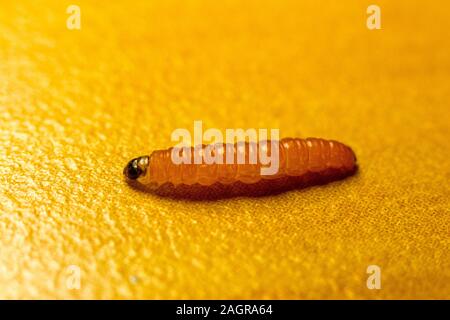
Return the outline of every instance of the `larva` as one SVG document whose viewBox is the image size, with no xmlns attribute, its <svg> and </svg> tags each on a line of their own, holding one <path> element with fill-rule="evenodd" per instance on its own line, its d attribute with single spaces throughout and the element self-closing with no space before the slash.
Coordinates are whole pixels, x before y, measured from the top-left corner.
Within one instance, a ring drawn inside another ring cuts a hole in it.
<svg viewBox="0 0 450 320">
<path fill-rule="evenodd" d="M 124 169 L 124 175 L 130 180 L 135 180 L 144 185 L 150 185 L 157 188 L 168 183 L 174 186 L 183 185 L 190 186 L 196 184 L 203 186 L 209 186 L 216 184 L 229 185 L 235 183 L 256 184 L 264 180 L 273 180 L 291 177 L 301 177 L 312 173 L 325 176 L 331 172 L 338 173 L 342 176 L 348 175 L 355 171 L 356 165 L 356 157 L 351 148 L 337 141 L 314 138 L 301 139 L 297 138 L 282 138 L 278 144 L 278 171 L 271 175 L 261 175 L 261 168 L 268 163 L 261 163 L 259 156 L 256 162 L 250 163 L 250 148 L 259 148 L 264 143 L 223 144 L 217 150 L 223 154 L 223 163 L 217 163 L 207 164 L 203 162 L 199 164 L 194 164 L 195 151 L 203 156 L 206 151 L 206 145 L 199 148 L 190 148 L 191 164 L 176 164 L 172 161 L 171 154 L 173 148 L 155 151 L 149 156 L 142 156 L 131 160 Z M 226 163 L 225 158 L 228 152 L 234 155 L 233 163 Z M 271 154 L 271 142 L 264 142 L 267 154 Z M 245 163 L 238 164 L 239 155 L 245 158 Z M 214 152 L 209 151 L 214 156 Z"/>
</svg>

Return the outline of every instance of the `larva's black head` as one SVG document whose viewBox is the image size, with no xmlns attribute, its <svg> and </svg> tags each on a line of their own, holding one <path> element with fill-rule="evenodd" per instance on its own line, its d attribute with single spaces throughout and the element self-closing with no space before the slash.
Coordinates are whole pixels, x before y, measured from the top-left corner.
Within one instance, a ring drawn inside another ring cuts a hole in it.
<svg viewBox="0 0 450 320">
<path fill-rule="evenodd" d="M 147 156 L 140 156 L 142 157 L 135 158 L 130 161 L 124 169 L 123 172 L 126 177 L 131 180 L 136 180 L 140 177 L 145 175 L 146 173 L 149 161 L 149 157 Z"/>
</svg>

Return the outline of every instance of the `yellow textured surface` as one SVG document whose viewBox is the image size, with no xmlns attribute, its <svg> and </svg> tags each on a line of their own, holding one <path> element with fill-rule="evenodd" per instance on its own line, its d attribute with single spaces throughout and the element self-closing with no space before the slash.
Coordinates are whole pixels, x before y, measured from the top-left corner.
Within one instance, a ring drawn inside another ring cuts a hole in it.
<svg viewBox="0 0 450 320">
<path fill-rule="evenodd" d="M 66 3 L 59 1 L 0 1 L 0 298 L 450 298 L 450 203 L 449 82 L 450 71 L 448 1 L 374 1 L 382 8 L 382 30 L 370 31 L 366 28 L 366 1 L 76 1 L 81 8 L 82 29 L 71 31 L 66 28 Z M 167 199 L 134 190 L 123 181 L 122 168 L 131 157 L 170 146 L 170 133 L 176 128 L 191 128 L 195 119 L 203 120 L 206 128 L 280 128 L 282 136 L 313 136 L 339 140 L 352 146 L 357 155 L 360 168 L 358 175 L 335 183 L 258 198 L 238 198 L 201 202 Z M 366 268 L 373 263 L 382 269 L 382 290 L 368 290 Z M 81 289 L 69 290 L 66 284 L 70 264 L 81 267 Z"/>
</svg>

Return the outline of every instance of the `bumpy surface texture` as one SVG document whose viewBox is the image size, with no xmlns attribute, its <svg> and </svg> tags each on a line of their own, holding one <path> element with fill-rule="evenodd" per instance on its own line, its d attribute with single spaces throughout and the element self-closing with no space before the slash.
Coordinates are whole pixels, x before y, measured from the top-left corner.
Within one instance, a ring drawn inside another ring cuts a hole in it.
<svg viewBox="0 0 450 320">
<path fill-rule="evenodd" d="M 76 1 L 81 8 L 82 30 L 66 29 L 66 3 L 59 1 L 1 1 L 0 7 L 0 298 L 450 298 L 449 236 L 450 232 L 450 146 L 449 139 L 450 45 L 448 38 L 450 4 L 446 1 L 376 1 L 382 9 L 382 30 L 369 31 L 366 27 L 367 1 L 350 1 Z M 123 181 L 122 170 L 129 158 L 173 145 L 169 138 L 174 128 L 192 128 L 194 120 L 203 120 L 205 128 L 280 128 L 280 136 L 329 138 L 349 144 L 358 156 L 359 172 L 348 179 L 325 185 L 257 198 L 246 197 L 208 201 L 189 201 L 163 198 L 131 188 Z M 366 285 L 368 265 L 379 265 L 382 272 L 382 290 L 369 290 Z M 77 266 L 81 272 L 81 287 L 76 291 L 66 285 Z"/>
</svg>

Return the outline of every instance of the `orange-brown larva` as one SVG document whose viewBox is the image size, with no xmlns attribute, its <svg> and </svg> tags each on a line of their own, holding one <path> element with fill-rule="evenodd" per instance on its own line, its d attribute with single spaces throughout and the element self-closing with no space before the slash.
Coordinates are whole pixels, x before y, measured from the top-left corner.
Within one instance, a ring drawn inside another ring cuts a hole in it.
<svg viewBox="0 0 450 320">
<path fill-rule="evenodd" d="M 234 163 L 226 163 L 224 154 L 224 163 L 202 164 L 193 164 L 194 152 L 199 152 L 202 156 L 205 151 L 206 145 L 199 148 L 190 148 L 192 164 L 175 164 L 171 158 L 172 149 L 154 151 L 150 156 L 143 156 L 131 160 L 125 168 L 124 173 L 129 180 L 137 180 L 140 184 L 147 185 L 157 188 L 165 184 L 192 186 L 193 185 L 210 186 L 214 184 L 228 185 L 236 183 L 252 185 L 257 184 L 265 180 L 278 180 L 291 177 L 299 178 L 312 174 L 324 176 L 337 173 L 342 176 L 350 175 L 356 169 L 356 158 L 351 148 L 337 141 L 314 138 L 301 139 L 295 138 L 285 138 L 280 140 L 278 144 L 279 158 L 278 173 L 271 175 L 262 175 L 260 168 L 268 163 L 261 163 L 260 158 L 253 164 L 249 163 L 249 147 L 261 147 L 261 142 L 257 144 L 248 143 L 242 144 L 221 144 L 223 148 L 215 149 L 224 152 L 234 151 Z M 245 153 L 245 163 L 238 164 L 236 160 L 240 153 Z M 266 145 L 268 154 L 271 154 L 271 143 L 267 140 Z"/>
</svg>

